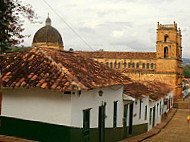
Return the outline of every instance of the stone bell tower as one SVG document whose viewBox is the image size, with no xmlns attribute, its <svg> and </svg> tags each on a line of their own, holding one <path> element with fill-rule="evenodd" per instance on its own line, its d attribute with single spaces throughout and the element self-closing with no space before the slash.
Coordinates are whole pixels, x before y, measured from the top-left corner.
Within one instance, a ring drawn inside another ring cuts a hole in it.
<svg viewBox="0 0 190 142">
<path fill-rule="evenodd" d="M 172 85 L 176 88 L 174 92 L 175 97 L 176 96 L 180 96 L 182 92 L 182 56 L 181 37 L 181 32 L 180 28 L 178 29 L 177 30 L 177 25 L 174 21 L 174 24 L 170 24 L 164 25 L 158 23 L 157 28 L 157 33 L 156 52 L 157 63 L 156 66 L 156 72 L 160 73 L 161 74 L 165 74 L 165 76 L 168 76 L 167 81 L 163 81 L 166 82 Z"/>
</svg>

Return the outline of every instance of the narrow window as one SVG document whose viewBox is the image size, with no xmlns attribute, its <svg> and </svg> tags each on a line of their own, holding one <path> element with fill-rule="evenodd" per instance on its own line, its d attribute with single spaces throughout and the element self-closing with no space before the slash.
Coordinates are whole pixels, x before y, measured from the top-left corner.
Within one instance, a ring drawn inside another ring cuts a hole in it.
<svg viewBox="0 0 190 142">
<path fill-rule="evenodd" d="M 117 101 L 115 101 L 114 104 L 114 108 L 113 121 L 113 127 L 116 127 L 117 125 Z"/>
<path fill-rule="evenodd" d="M 124 67 L 125 69 L 127 65 L 125 61 L 124 63 Z"/>
<path fill-rule="evenodd" d="M 110 66 L 110 68 L 113 68 L 113 65 L 111 61 Z"/>
<path fill-rule="evenodd" d="M 145 69 L 145 63 L 143 63 L 143 69 Z"/>
<path fill-rule="evenodd" d="M 109 66 L 109 63 L 107 61 L 106 65 Z"/>
<path fill-rule="evenodd" d="M 165 35 L 164 38 L 164 42 L 167 42 L 168 40 L 168 35 Z"/>
<path fill-rule="evenodd" d="M 135 63 L 132 63 L 132 68 L 135 68 Z"/>
<path fill-rule="evenodd" d="M 117 68 L 117 62 L 115 60 L 114 68 Z"/>
<path fill-rule="evenodd" d="M 139 63 L 137 63 L 136 66 L 137 70 L 139 67 Z"/>
<path fill-rule="evenodd" d="M 168 47 L 165 47 L 164 50 L 164 58 L 167 58 L 168 56 Z"/>
<path fill-rule="evenodd" d="M 121 66 L 120 61 L 118 64 L 118 68 L 122 67 Z"/>
<path fill-rule="evenodd" d="M 149 122 L 151 125 L 152 117 L 152 108 L 150 108 L 150 113 Z"/>
<path fill-rule="evenodd" d="M 154 64 L 152 62 L 151 64 L 151 69 L 155 68 L 154 67 Z"/>
<path fill-rule="evenodd" d="M 149 69 L 149 63 L 147 63 L 147 69 Z"/>
<path fill-rule="evenodd" d="M 131 63 L 128 63 L 128 68 L 131 68 Z"/>
<path fill-rule="evenodd" d="M 86 109 L 88 110 L 83 110 L 83 133 L 85 134 L 89 134 L 90 122 L 90 109 Z"/>
<path fill-rule="evenodd" d="M 147 120 L 147 104 L 145 107 L 145 116 L 144 120 Z"/>
</svg>

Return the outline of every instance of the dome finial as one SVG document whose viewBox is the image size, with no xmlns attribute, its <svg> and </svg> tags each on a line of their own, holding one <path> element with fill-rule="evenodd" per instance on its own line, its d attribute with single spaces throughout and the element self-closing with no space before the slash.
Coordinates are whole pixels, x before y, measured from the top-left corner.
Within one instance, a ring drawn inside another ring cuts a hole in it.
<svg viewBox="0 0 190 142">
<path fill-rule="evenodd" d="M 49 11 L 48 14 L 48 18 L 46 20 L 46 27 L 47 25 L 51 26 L 51 19 L 49 17 Z"/>
</svg>

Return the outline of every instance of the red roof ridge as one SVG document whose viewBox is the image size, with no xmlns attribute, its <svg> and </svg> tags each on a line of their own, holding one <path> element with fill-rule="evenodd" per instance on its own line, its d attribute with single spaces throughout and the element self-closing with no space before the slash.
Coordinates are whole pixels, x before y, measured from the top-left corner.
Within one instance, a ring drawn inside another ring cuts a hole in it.
<svg viewBox="0 0 190 142">
<path fill-rule="evenodd" d="M 66 68 L 61 64 L 58 65 L 54 59 L 45 52 L 42 48 L 38 47 L 34 47 L 35 49 L 39 49 L 39 51 L 43 53 L 57 68 L 63 73 L 72 84 L 72 85 L 76 85 L 78 88 L 79 89 L 83 88 L 84 89 L 88 89 L 86 86 L 79 81 L 76 79 L 78 78 L 76 78 L 69 72 L 67 68 Z"/>
</svg>

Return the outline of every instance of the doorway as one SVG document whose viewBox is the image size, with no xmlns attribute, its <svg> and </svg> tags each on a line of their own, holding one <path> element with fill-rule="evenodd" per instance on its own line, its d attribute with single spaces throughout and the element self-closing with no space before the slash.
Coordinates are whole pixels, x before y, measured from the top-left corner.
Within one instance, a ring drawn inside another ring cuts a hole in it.
<svg viewBox="0 0 190 142">
<path fill-rule="evenodd" d="M 127 123 L 128 109 L 128 104 L 125 104 L 124 107 L 124 112 L 123 125 L 124 130 L 123 134 L 123 138 L 127 138 Z"/>
<path fill-rule="evenodd" d="M 103 106 L 99 106 L 99 119 L 98 123 L 99 135 L 99 142 L 105 142 L 105 105 L 101 105 Z"/>
<path fill-rule="evenodd" d="M 132 135 L 132 131 L 133 117 L 133 103 L 130 104 L 129 113 L 129 135 Z"/>
<path fill-rule="evenodd" d="M 156 109 L 155 111 L 156 107 L 154 105 L 153 110 L 153 120 L 152 127 L 156 126 L 155 125 L 155 117 L 156 111 L 155 113 Z"/>
<path fill-rule="evenodd" d="M 83 142 L 89 142 L 89 135 L 90 129 L 89 131 L 90 127 L 90 109 L 86 110 L 83 110 Z"/>
</svg>

